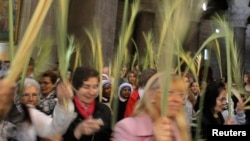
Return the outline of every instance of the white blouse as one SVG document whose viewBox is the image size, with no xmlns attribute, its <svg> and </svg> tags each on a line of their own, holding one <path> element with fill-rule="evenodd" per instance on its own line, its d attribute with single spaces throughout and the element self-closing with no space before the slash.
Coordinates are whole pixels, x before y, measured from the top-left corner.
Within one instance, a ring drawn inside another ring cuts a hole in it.
<svg viewBox="0 0 250 141">
<path fill-rule="evenodd" d="M 68 103 L 68 110 L 66 111 L 62 106 L 57 103 L 54 110 L 53 117 L 49 116 L 42 112 L 36 109 L 30 105 L 28 107 L 30 115 L 31 121 L 33 123 L 24 122 L 19 125 L 17 125 L 17 136 L 16 136 L 19 141 L 36 141 L 37 136 L 40 137 L 44 138 L 48 138 L 52 137 L 56 135 L 63 135 L 67 130 L 71 122 L 75 119 L 76 115 L 76 113 L 74 113 L 74 106 L 71 100 Z"/>
</svg>

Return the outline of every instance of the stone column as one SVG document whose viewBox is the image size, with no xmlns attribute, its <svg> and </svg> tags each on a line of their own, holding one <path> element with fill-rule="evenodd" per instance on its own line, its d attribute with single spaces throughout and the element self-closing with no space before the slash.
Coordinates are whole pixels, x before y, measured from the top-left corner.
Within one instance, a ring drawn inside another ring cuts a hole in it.
<svg viewBox="0 0 250 141">
<path fill-rule="evenodd" d="M 108 65 L 108 63 L 113 55 L 114 41 L 115 43 L 116 18 L 118 2 L 117 0 L 73 0 L 70 4 L 69 12 L 68 25 L 68 32 L 73 35 L 78 39 L 76 40 L 86 41 L 81 51 L 82 55 L 82 60 L 84 65 L 91 65 L 92 59 L 90 44 L 85 32 L 84 29 L 89 29 L 91 32 L 92 30 L 94 18 L 98 23 L 101 27 L 100 27 L 102 34 L 102 43 L 103 59 L 104 65 Z"/>
<path fill-rule="evenodd" d="M 246 32 L 247 20 L 250 15 L 250 8 L 248 7 L 249 1 L 250 0 L 227 0 L 228 4 L 228 12 L 230 21 L 234 29 L 235 39 L 237 45 L 240 52 L 240 56 L 242 60 L 242 66 L 241 70 L 244 71 L 245 69 L 245 56 L 246 50 L 245 46 L 246 42 Z"/>
<path fill-rule="evenodd" d="M 147 35 L 150 31 L 153 32 L 152 30 L 153 30 L 154 21 L 155 13 L 154 13 L 150 11 L 142 11 L 138 14 L 137 19 L 135 24 L 135 28 L 134 37 L 135 41 L 136 41 L 139 52 L 140 57 L 138 58 L 143 59 L 144 56 L 145 58 L 146 50 L 146 44 L 145 39 L 143 35 L 143 33 Z"/>
</svg>

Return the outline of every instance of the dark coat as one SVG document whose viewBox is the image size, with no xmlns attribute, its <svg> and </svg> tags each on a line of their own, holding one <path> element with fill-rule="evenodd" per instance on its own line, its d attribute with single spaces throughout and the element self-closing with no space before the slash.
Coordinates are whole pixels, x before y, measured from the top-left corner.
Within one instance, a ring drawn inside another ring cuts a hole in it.
<svg viewBox="0 0 250 141">
<path fill-rule="evenodd" d="M 221 112 L 218 113 L 218 118 L 214 118 L 213 115 L 213 113 L 211 112 L 206 112 L 208 113 L 203 113 L 202 117 L 201 128 L 201 135 L 203 139 L 207 139 L 209 133 L 210 135 L 211 131 L 209 129 L 211 128 L 208 126 L 217 125 L 223 125 L 225 121 Z"/>
<path fill-rule="evenodd" d="M 93 116 L 93 118 L 98 119 L 102 119 L 104 126 L 101 127 L 100 131 L 92 135 L 86 136 L 88 135 L 82 135 L 82 137 L 78 140 L 81 141 L 110 141 L 112 131 L 111 126 L 111 112 L 109 107 L 104 104 L 96 102 L 95 109 Z M 79 113 L 75 105 L 75 110 L 77 114 L 77 116 L 73 122 L 70 125 L 66 133 L 63 135 L 64 141 L 78 141 L 74 136 L 74 131 L 77 126 L 81 121 L 85 120 L 83 116 Z"/>
</svg>

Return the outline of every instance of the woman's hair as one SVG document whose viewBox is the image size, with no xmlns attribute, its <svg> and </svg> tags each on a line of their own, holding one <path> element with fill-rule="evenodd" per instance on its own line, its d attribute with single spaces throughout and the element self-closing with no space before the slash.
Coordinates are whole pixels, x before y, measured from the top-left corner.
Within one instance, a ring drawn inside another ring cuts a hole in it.
<svg viewBox="0 0 250 141">
<path fill-rule="evenodd" d="M 132 74 L 134 74 L 134 78 L 135 76 L 138 80 L 138 72 L 134 70 L 132 70 L 128 72 L 126 78 L 127 76 L 128 83 L 130 80 L 129 79 L 129 75 Z"/>
<path fill-rule="evenodd" d="M 44 77 L 49 77 L 52 83 L 55 84 L 56 84 L 58 77 L 58 75 L 52 71 L 47 71 L 41 76 Z"/>
<path fill-rule="evenodd" d="M 155 74 L 158 72 L 154 69 L 146 69 L 144 70 L 143 70 L 139 77 L 138 83 L 138 87 L 144 87 L 149 79 Z"/>
<path fill-rule="evenodd" d="M 214 82 L 209 84 L 206 88 L 206 90 L 204 94 L 205 98 L 204 96 L 204 104 L 202 110 L 204 115 L 205 114 L 211 113 L 211 110 L 213 110 L 216 104 L 216 100 L 219 95 L 220 94 L 222 90 L 226 90 L 226 87 L 224 83 L 217 81 L 219 82 Z"/>
<path fill-rule="evenodd" d="M 40 85 L 39 84 L 35 79 L 31 78 L 25 78 L 24 83 L 24 85 L 23 90 L 24 90 L 29 87 L 33 87 L 31 86 L 35 87 L 35 88 L 38 93 L 36 94 L 38 94 L 37 99 L 39 104 L 40 98 Z"/>
<path fill-rule="evenodd" d="M 197 83 L 198 87 L 198 93 L 197 94 L 200 95 L 200 87 L 198 82 L 191 82 L 190 87 L 188 91 L 188 100 L 194 105 L 196 102 L 195 96 L 196 94 L 192 92 L 194 91 L 190 90 L 192 89 L 192 85 L 195 83 Z"/>
<path fill-rule="evenodd" d="M 100 73 L 96 70 L 92 68 L 88 67 L 80 67 L 76 68 L 76 69 L 73 75 L 72 82 L 73 87 L 78 90 L 83 84 L 83 81 L 87 81 L 88 79 L 92 77 L 96 77 L 98 79 L 98 83 L 100 81 L 99 74 Z"/>
<path fill-rule="evenodd" d="M 39 84 L 35 79 L 31 78 L 25 78 L 24 83 L 24 89 L 32 86 L 35 87 L 36 91 L 37 89 L 38 95 L 40 92 L 40 85 Z"/>
<path fill-rule="evenodd" d="M 21 81 L 18 82 L 17 85 L 15 92 L 16 93 L 15 95 L 17 96 L 15 100 L 20 100 L 22 98 L 23 94 L 22 95 L 23 91 L 24 90 L 29 87 L 35 87 L 36 91 L 37 89 L 38 94 L 37 99 L 38 97 L 38 103 L 40 99 L 40 86 L 38 82 L 34 79 L 32 78 L 27 78 L 29 77 L 25 78 L 22 91 L 21 92 L 20 90 L 21 84 L 20 86 Z M 19 95 L 18 92 L 19 93 L 21 93 L 20 97 Z"/>
<path fill-rule="evenodd" d="M 151 77 L 148 81 L 145 87 L 144 94 L 142 98 L 143 99 L 140 99 L 133 112 L 132 116 L 135 116 L 140 114 L 141 113 L 146 113 L 153 119 L 155 119 L 157 114 L 157 111 L 150 101 L 152 92 L 152 90 L 157 89 L 163 87 L 162 83 L 166 77 L 166 74 L 164 73 L 157 73 Z M 188 141 L 191 139 L 190 134 L 188 123 L 183 107 L 177 114 L 173 119 L 175 121 L 182 136 L 181 135 L 182 140 Z M 185 91 L 185 95 L 187 90 L 183 79 L 181 76 L 173 75 L 172 74 L 170 85 L 177 89 L 181 91 Z"/>
</svg>

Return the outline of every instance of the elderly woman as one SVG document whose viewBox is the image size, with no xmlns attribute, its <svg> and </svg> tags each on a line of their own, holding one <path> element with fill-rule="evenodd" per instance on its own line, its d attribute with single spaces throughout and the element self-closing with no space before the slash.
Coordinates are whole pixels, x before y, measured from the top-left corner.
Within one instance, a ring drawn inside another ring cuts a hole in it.
<svg viewBox="0 0 250 141">
<path fill-rule="evenodd" d="M 35 107 L 38 102 L 39 98 L 40 88 L 38 82 L 31 78 L 26 78 L 24 82 L 23 88 L 20 99 L 21 105 L 16 101 L 14 106 L 5 120 L 5 121 L 14 127 L 11 129 L 7 129 L 11 132 L 11 137 L 6 136 L 4 137 L 2 136 L 3 140 L 6 140 L 10 138 L 22 141 L 36 141 L 38 137 L 52 139 L 54 139 L 54 136 L 62 135 L 68 127 L 70 123 L 75 117 L 73 104 L 71 101 L 71 91 L 66 87 L 62 84 L 58 85 L 57 89 L 58 93 L 57 92 L 58 102 L 55 107 L 54 114 L 53 118 L 36 109 Z M 20 88 L 18 84 L 16 88 Z M 21 90 L 16 90 L 17 93 Z M 0 131 L 3 133 L 5 131 Z"/>
<path fill-rule="evenodd" d="M 134 140 L 153 141 L 173 140 L 178 141 L 190 141 L 191 138 L 188 129 L 189 128 L 183 107 L 184 99 L 187 93 L 187 89 L 182 78 L 178 76 L 172 76 L 170 87 L 168 94 L 167 103 L 167 107 L 165 107 L 167 111 L 167 116 L 162 116 L 162 102 L 163 94 L 161 90 L 165 87 L 161 84 L 163 78 L 165 78 L 163 73 L 158 73 L 150 78 L 145 88 L 144 95 L 137 105 L 131 117 L 125 118 L 119 121 L 115 126 L 113 135 L 114 137 L 114 141 L 130 141 Z"/>
<path fill-rule="evenodd" d="M 27 104 L 35 106 L 39 103 L 40 97 L 40 87 L 39 83 L 35 80 L 31 78 L 26 78 L 24 82 L 24 87 L 22 95 L 21 93 L 20 102 L 23 104 Z"/>
</svg>

